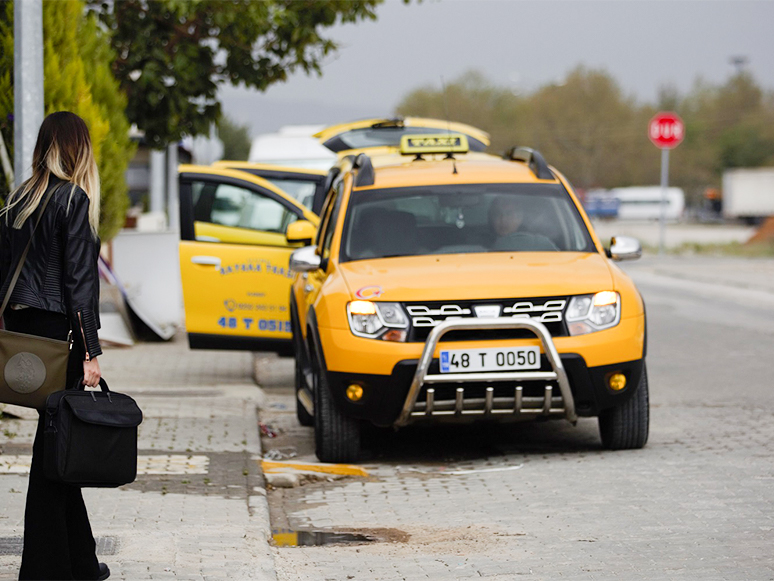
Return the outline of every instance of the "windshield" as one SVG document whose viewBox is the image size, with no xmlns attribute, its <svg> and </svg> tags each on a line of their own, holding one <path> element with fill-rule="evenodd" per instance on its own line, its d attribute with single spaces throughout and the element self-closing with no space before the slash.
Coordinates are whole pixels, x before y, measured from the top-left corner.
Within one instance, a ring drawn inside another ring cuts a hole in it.
<svg viewBox="0 0 774 581">
<path fill-rule="evenodd" d="M 438 134 L 444 131 L 436 128 L 420 127 L 411 126 L 389 127 L 369 127 L 350 130 L 335 136 L 324 143 L 326 147 L 336 152 L 352 149 L 358 149 L 371 147 L 388 146 L 399 147 L 402 135 L 413 134 Z M 486 144 L 468 135 L 470 151 L 482 151 L 486 148 Z"/>
<path fill-rule="evenodd" d="M 403 188 L 353 192 L 345 222 L 341 256 L 341 261 L 400 256 L 435 254 L 538 251 L 557 252 L 595 252 L 592 240 L 575 206 L 565 189 L 560 184 L 474 184 Z"/>
</svg>

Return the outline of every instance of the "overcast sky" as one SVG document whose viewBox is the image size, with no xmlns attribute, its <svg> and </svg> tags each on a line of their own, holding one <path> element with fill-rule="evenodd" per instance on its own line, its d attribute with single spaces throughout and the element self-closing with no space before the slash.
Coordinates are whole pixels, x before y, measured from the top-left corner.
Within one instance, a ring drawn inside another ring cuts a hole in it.
<svg viewBox="0 0 774 581">
<path fill-rule="evenodd" d="M 440 88 L 442 76 L 448 83 L 472 68 L 483 72 L 493 83 L 526 93 L 544 84 L 558 81 L 579 64 L 608 70 L 627 93 L 643 101 L 654 101 L 660 86 L 671 83 L 684 93 L 699 76 L 713 83 L 723 83 L 734 71 L 729 58 L 739 55 L 750 59 L 747 68 L 762 86 L 774 90 L 774 1 L 715 1 L 655 1 L 611 0 L 607 1 L 427 0 L 407 5 L 397 0 L 389 0 L 378 8 L 378 21 L 341 26 L 328 32 L 342 45 L 338 53 L 326 61 L 321 79 L 297 73 L 286 83 L 272 86 L 265 94 L 226 86 L 221 92 L 225 114 L 250 127 L 253 135 L 274 131 L 285 124 L 328 124 L 365 117 L 391 115 L 402 98 L 412 89 L 429 84 Z"/>
</svg>

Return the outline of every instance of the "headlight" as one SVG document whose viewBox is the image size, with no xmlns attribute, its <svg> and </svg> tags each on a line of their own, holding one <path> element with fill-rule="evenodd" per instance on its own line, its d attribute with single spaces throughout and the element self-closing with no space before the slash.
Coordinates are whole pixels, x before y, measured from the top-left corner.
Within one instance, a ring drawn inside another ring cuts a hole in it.
<svg viewBox="0 0 774 581">
<path fill-rule="evenodd" d="M 380 338 L 384 340 L 402 342 L 406 340 L 408 325 L 408 319 L 399 303 L 376 302 L 368 301 L 353 301 L 347 304 L 347 312 L 350 328 L 353 334 L 360 337 L 373 338 Z"/>
<path fill-rule="evenodd" d="M 605 291 L 590 295 L 583 295 L 572 297 L 567 310 L 566 317 L 570 336 L 586 334 L 610 328 L 618 324 L 620 320 L 620 297 L 617 292 L 609 291 Z"/>
</svg>

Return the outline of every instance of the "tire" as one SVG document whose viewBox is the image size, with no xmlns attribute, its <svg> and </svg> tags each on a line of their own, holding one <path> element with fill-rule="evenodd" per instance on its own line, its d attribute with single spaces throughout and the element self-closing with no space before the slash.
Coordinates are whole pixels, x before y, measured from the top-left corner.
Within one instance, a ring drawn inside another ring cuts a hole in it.
<svg viewBox="0 0 774 581">
<path fill-rule="evenodd" d="M 295 399 L 297 419 L 302 426 L 309 427 L 314 426 L 314 418 L 306 409 L 299 400 L 299 393 L 302 389 L 307 388 L 304 365 L 305 357 L 305 353 L 304 345 L 296 314 L 295 307 L 291 305 L 291 317 L 295 363 L 294 367 Z"/>
<path fill-rule="evenodd" d="M 603 411 L 598 418 L 599 429 L 603 447 L 611 450 L 640 449 L 647 443 L 649 430 L 649 400 L 647 374 L 645 366 L 643 364 L 642 376 L 636 393 L 623 404 L 617 407 Z"/>
<path fill-rule="evenodd" d="M 315 439 L 316 455 L 320 461 L 337 463 L 357 461 L 360 454 L 361 429 L 359 420 L 345 416 L 337 407 L 332 398 L 326 378 L 315 356 L 312 364 L 313 370 L 314 414 Z"/>
</svg>

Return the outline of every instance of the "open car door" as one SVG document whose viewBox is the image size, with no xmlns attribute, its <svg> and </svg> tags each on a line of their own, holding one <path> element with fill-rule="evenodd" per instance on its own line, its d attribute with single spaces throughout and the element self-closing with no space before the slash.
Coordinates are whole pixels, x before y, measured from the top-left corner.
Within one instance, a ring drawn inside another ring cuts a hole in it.
<svg viewBox="0 0 774 581">
<path fill-rule="evenodd" d="M 319 222 L 317 216 L 279 188 L 263 178 L 224 168 L 184 165 L 179 168 L 181 236 L 179 251 L 187 334 L 191 348 L 288 351 L 292 345 L 288 302 L 292 277 L 288 267 L 289 255 L 298 244 L 289 244 L 285 235 L 290 225 L 301 220 L 309 221 L 312 232 Z"/>
<path fill-rule="evenodd" d="M 224 161 L 214 162 L 213 167 L 236 169 L 263 178 L 282 190 L 307 208 L 319 215 L 323 204 L 326 191 L 326 182 L 327 172 L 322 170 L 294 167 L 288 167 L 268 164 L 239 161 Z"/>
</svg>

